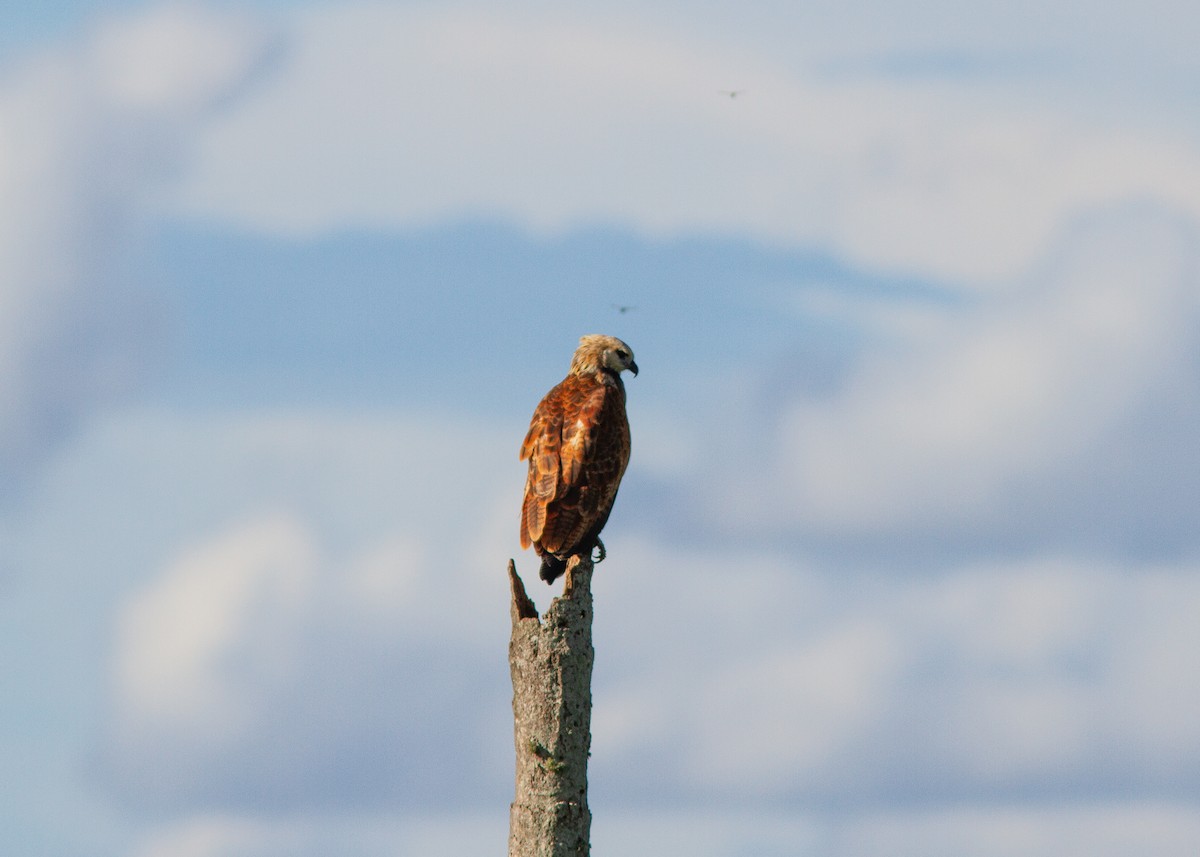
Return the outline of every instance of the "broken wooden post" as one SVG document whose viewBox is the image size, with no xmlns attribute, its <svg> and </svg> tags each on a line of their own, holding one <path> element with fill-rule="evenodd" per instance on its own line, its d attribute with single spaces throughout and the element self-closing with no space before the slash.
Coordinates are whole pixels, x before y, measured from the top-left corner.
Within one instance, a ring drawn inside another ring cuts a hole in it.
<svg viewBox="0 0 1200 857">
<path fill-rule="evenodd" d="M 590 813 L 587 802 L 587 764 L 590 750 L 591 678 L 594 656 L 592 641 L 592 596 L 590 590 L 593 564 L 589 557 L 574 556 L 569 561 L 562 595 L 554 599 L 541 620 L 511 560 L 508 569 L 512 595 L 509 658 L 513 688 L 514 736 L 516 755 L 516 790 L 510 813 L 509 857 L 588 857 L 590 850 Z"/>
</svg>

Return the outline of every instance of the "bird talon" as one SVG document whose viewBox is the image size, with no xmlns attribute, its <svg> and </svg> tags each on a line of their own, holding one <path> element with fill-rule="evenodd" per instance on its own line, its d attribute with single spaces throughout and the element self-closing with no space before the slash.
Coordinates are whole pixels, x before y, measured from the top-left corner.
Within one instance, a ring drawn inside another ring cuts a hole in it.
<svg viewBox="0 0 1200 857">
<path fill-rule="evenodd" d="M 595 555 L 592 560 L 593 564 L 601 563 L 606 557 L 606 550 L 602 542 L 598 538 L 593 551 Z"/>
</svg>

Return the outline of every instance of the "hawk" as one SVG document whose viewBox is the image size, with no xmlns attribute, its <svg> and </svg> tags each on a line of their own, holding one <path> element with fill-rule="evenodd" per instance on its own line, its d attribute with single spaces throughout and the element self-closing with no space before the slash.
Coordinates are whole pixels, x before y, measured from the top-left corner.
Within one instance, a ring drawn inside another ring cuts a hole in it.
<svg viewBox="0 0 1200 857">
<path fill-rule="evenodd" d="M 625 389 L 619 373 L 627 369 L 637 376 L 638 370 L 631 348 L 616 337 L 595 334 L 582 336 L 566 378 L 546 394 L 535 410 L 520 452 L 520 459 L 530 461 L 521 514 L 520 541 L 523 549 L 532 545 L 542 560 L 539 576 L 549 584 L 565 572 L 568 557 L 598 549 L 602 560 L 605 550 L 598 537 L 608 518 L 630 456 L 630 434 L 625 405 Z"/>
</svg>

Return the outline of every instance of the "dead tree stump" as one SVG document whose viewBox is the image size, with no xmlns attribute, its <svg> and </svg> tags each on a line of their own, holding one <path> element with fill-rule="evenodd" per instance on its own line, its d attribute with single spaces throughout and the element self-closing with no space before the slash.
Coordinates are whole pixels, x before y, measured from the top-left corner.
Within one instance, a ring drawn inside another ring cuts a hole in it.
<svg viewBox="0 0 1200 857">
<path fill-rule="evenodd" d="M 512 595 L 509 658 L 513 688 L 514 736 L 516 755 L 515 797 L 510 810 L 509 857 L 587 857 L 590 852 L 590 812 L 587 802 L 587 763 L 590 749 L 591 681 L 593 663 L 591 578 L 594 565 L 588 557 L 573 557 L 568 563 L 563 594 L 554 600 L 541 620 L 511 560 L 508 568 Z"/>
</svg>

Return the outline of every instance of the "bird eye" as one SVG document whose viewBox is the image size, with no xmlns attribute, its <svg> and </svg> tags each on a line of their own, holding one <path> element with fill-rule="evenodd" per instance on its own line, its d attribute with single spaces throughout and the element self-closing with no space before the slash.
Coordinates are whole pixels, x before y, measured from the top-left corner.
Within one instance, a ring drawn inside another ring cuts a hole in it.
<svg viewBox="0 0 1200 857">
<path fill-rule="evenodd" d="M 616 353 L 619 358 L 623 361 L 628 359 L 630 355 L 628 352 L 622 349 L 618 349 Z"/>
</svg>

